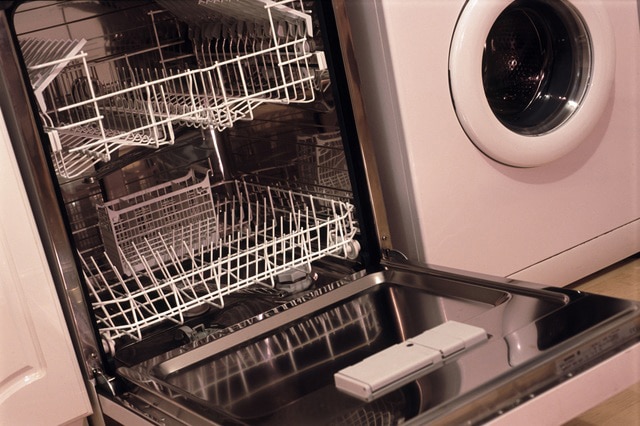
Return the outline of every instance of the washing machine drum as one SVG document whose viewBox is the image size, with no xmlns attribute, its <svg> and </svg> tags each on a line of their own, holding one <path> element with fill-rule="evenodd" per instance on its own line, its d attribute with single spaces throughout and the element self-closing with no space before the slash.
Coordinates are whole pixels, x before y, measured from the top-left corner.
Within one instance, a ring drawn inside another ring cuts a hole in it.
<svg viewBox="0 0 640 426">
<path fill-rule="evenodd" d="M 615 48 L 613 32 L 603 5 L 597 1 L 532 0 L 502 1 L 469 0 L 460 15 L 452 40 L 449 63 L 451 93 L 457 116 L 464 130 L 474 144 L 489 157 L 504 164 L 521 167 L 535 167 L 551 162 L 571 152 L 592 132 L 604 111 L 612 89 L 615 64 Z"/>
</svg>

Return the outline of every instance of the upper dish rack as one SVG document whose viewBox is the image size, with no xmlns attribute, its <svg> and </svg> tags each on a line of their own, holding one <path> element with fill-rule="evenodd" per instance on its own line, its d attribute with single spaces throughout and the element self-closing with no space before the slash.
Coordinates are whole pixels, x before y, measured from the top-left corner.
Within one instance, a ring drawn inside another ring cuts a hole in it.
<svg viewBox="0 0 640 426">
<path fill-rule="evenodd" d="M 314 70 L 326 69 L 321 53 L 312 53 L 307 37 L 311 32 L 311 19 L 304 11 L 301 1 L 239 0 L 201 0 L 197 2 L 157 2 L 179 8 L 172 13 L 189 24 L 189 34 L 197 64 L 196 69 L 176 69 L 176 60 L 169 66 L 164 54 L 171 49 L 171 43 L 162 43 L 155 28 L 157 11 L 150 14 L 158 46 L 132 54 L 108 56 L 99 60 L 89 60 L 87 53 L 76 48 L 84 42 L 73 43 L 73 49 L 67 49 L 60 56 L 30 55 L 25 58 L 31 76 L 37 69 L 56 69 L 56 75 L 47 79 L 45 88 L 38 82 L 38 97 L 42 122 L 50 141 L 54 166 L 58 175 L 68 178 L 79 176 L 100 162 L 109 161 L 114 153 L 124 147 L 157 147 L 175 143 L 174 125 L 222 129 L 233 127 L 235 121 L 253 119 L 253 109 L 264 103 L 309 103 L 315 100 Z M 136 57 L 147 55 L 153 50 L 159 56 L 157 69 L 135 69 Z M 67 46 L 61 42 L 52 41 L 41 46 Z M 39 45 L 32 40 L 23 39 L 21 45 Z M 212 16 L 234 18 L 210 20 Z"/>
<path fill-rule="evenodd" d="M 103 215 L 103 219 L 120 228 L 114 239 L 119 256 L 115 260 L 108 251 L 103 258 L 84 257 L 83 271 L 93 299 L 93 307 L 101 333 L 109 345 L 118 337 L 126 335 L 141 340 L 143 329 L 164 320 L 170 320 L 182 325 L 187 311 L 203 304 L 224 307 L 224 297 L 255 284 L 275 286 L 280 275 L 292 275 L 295 271 L 310 272 L 312 262 L 328 255 L 355 258 L 360 248 L 354 237 L 357 231 L 352 204 L 276 187 L 244 181 L 228 182 L 217 188 L 223 192 L 212 202 L 204 193 L 209 191 L 208 179 L 198 182 L 190 173 L 185 178 L 139 192 L 102 208 L 113 210 L 110 214 Z"/>
</svg>

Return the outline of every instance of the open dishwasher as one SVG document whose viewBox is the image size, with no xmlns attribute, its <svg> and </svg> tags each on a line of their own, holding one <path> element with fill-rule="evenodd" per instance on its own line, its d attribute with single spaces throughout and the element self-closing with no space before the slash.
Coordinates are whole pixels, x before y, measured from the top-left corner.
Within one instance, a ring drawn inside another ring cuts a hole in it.
<svg viewBox="0 0 640 426">
<path fill-rule="evenodd" d="M 2 109 L 30 199 L 93 404 L 93 423 L 116 421 L 125 424 L 316 424 L 481 423 L 500 420 L 626 351 L 638 350 L 640 315 L 638 303 L 560 289 L 548 288 L 411 264 L 392 248 L 361 99 L 342 1 L 201 0 L 111 1 L 5 1 L 2 23 Z"/>
</svg>

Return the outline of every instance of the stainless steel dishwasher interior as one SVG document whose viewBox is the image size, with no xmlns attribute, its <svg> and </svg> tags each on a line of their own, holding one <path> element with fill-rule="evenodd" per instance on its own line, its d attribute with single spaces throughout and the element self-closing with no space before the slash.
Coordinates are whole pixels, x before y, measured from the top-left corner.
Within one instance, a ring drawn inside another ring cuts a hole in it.
<svg viewBox="0 0 640 426">
<path fill-rule="evenodd" d="M 365 276 L 307 302 L 292 306 L 274 315 L 220 338 L 207 337 L 131 367 L 121 367 L 120 372 L 141 386 L 199 406 L 207 412 L 216 412 L 223 423 L 231 420 L 256 424 L 311 424 L 315 418 L 324 423 L 328 412 L 335 413 L 337 422 L 350 422 L 355 415 L 375 415 L 376 406 L 385 407 L 385 415 L 397 411 L 388 407 L 398 407 L 398 419 L 412 416 L 426 404 L 421 398 L 425 381 L 437 384 L 439 391 L 430 395 L 427 404 L 435 405 L 458 393 L 469 381 L 460 382 L 460 370 L 466 363 L 492 360 L 491 373 L 510 369 L 505 337 L 568 303 L 564 295 L 541 291 L 531 295 L 526 292 L 514 293 L 437 276 L 396 271 L 385 271 Z M 333 384 L 333 373 L 376 352 L 450 320 L 483 327 L 490 335 L 489 341 L 480 347 L 453 359 L 437 371 L 399 390 L 366 404 L 340 393 Z M 472 382 L 482 382 L 483 377 L 476 377 Z"/>
</svg>

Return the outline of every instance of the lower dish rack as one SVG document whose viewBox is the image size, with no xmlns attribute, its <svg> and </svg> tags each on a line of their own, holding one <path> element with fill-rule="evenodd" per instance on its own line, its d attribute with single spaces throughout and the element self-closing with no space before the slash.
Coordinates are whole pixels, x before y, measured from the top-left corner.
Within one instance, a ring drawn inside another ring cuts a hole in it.
<svg viewBox="0 0 640 426">
<path fill-rule="evenodd" d="M 129 220 L 119 234 L 127 237 L 114 239 L 119 259 L 114 259 L 113 250 L 105 250 L 103 256 L 82 257 L 84 275 L 92 297 L 92 304 L 101 334 L 109 346 L 118 337 L 125 335 L 140 341 L 144 329 L 167 319 L 181 325 L 192 308 L 205 304 L 223 308 L 225 296 L 256 284 L 275 287 L 281 274 L 291 275 L 292 271 L 310 272 L 312 262 L 328 255 L 350 258 L 358 256 L 359 244 L 354 238 L 358 230 L 353 214 L 355 209 L 350 203 L 243 180 L 221 183 L 210 203 L 201 190 L 211 191 L 207 179 L 196 181 L 191 174 L 162 188 L 154 187 L 129 196 L 119 203 L 111 202 L 108 206 L 127 205 L 126 215 L 131 218 L 138 214 L 142 222 Z M 121 216 L 113 211 L 100 219 L 118 222 Z M 155 218 L 153 228 L 136 226 L 147 221 L 149 217 Z"/>
</svg>

